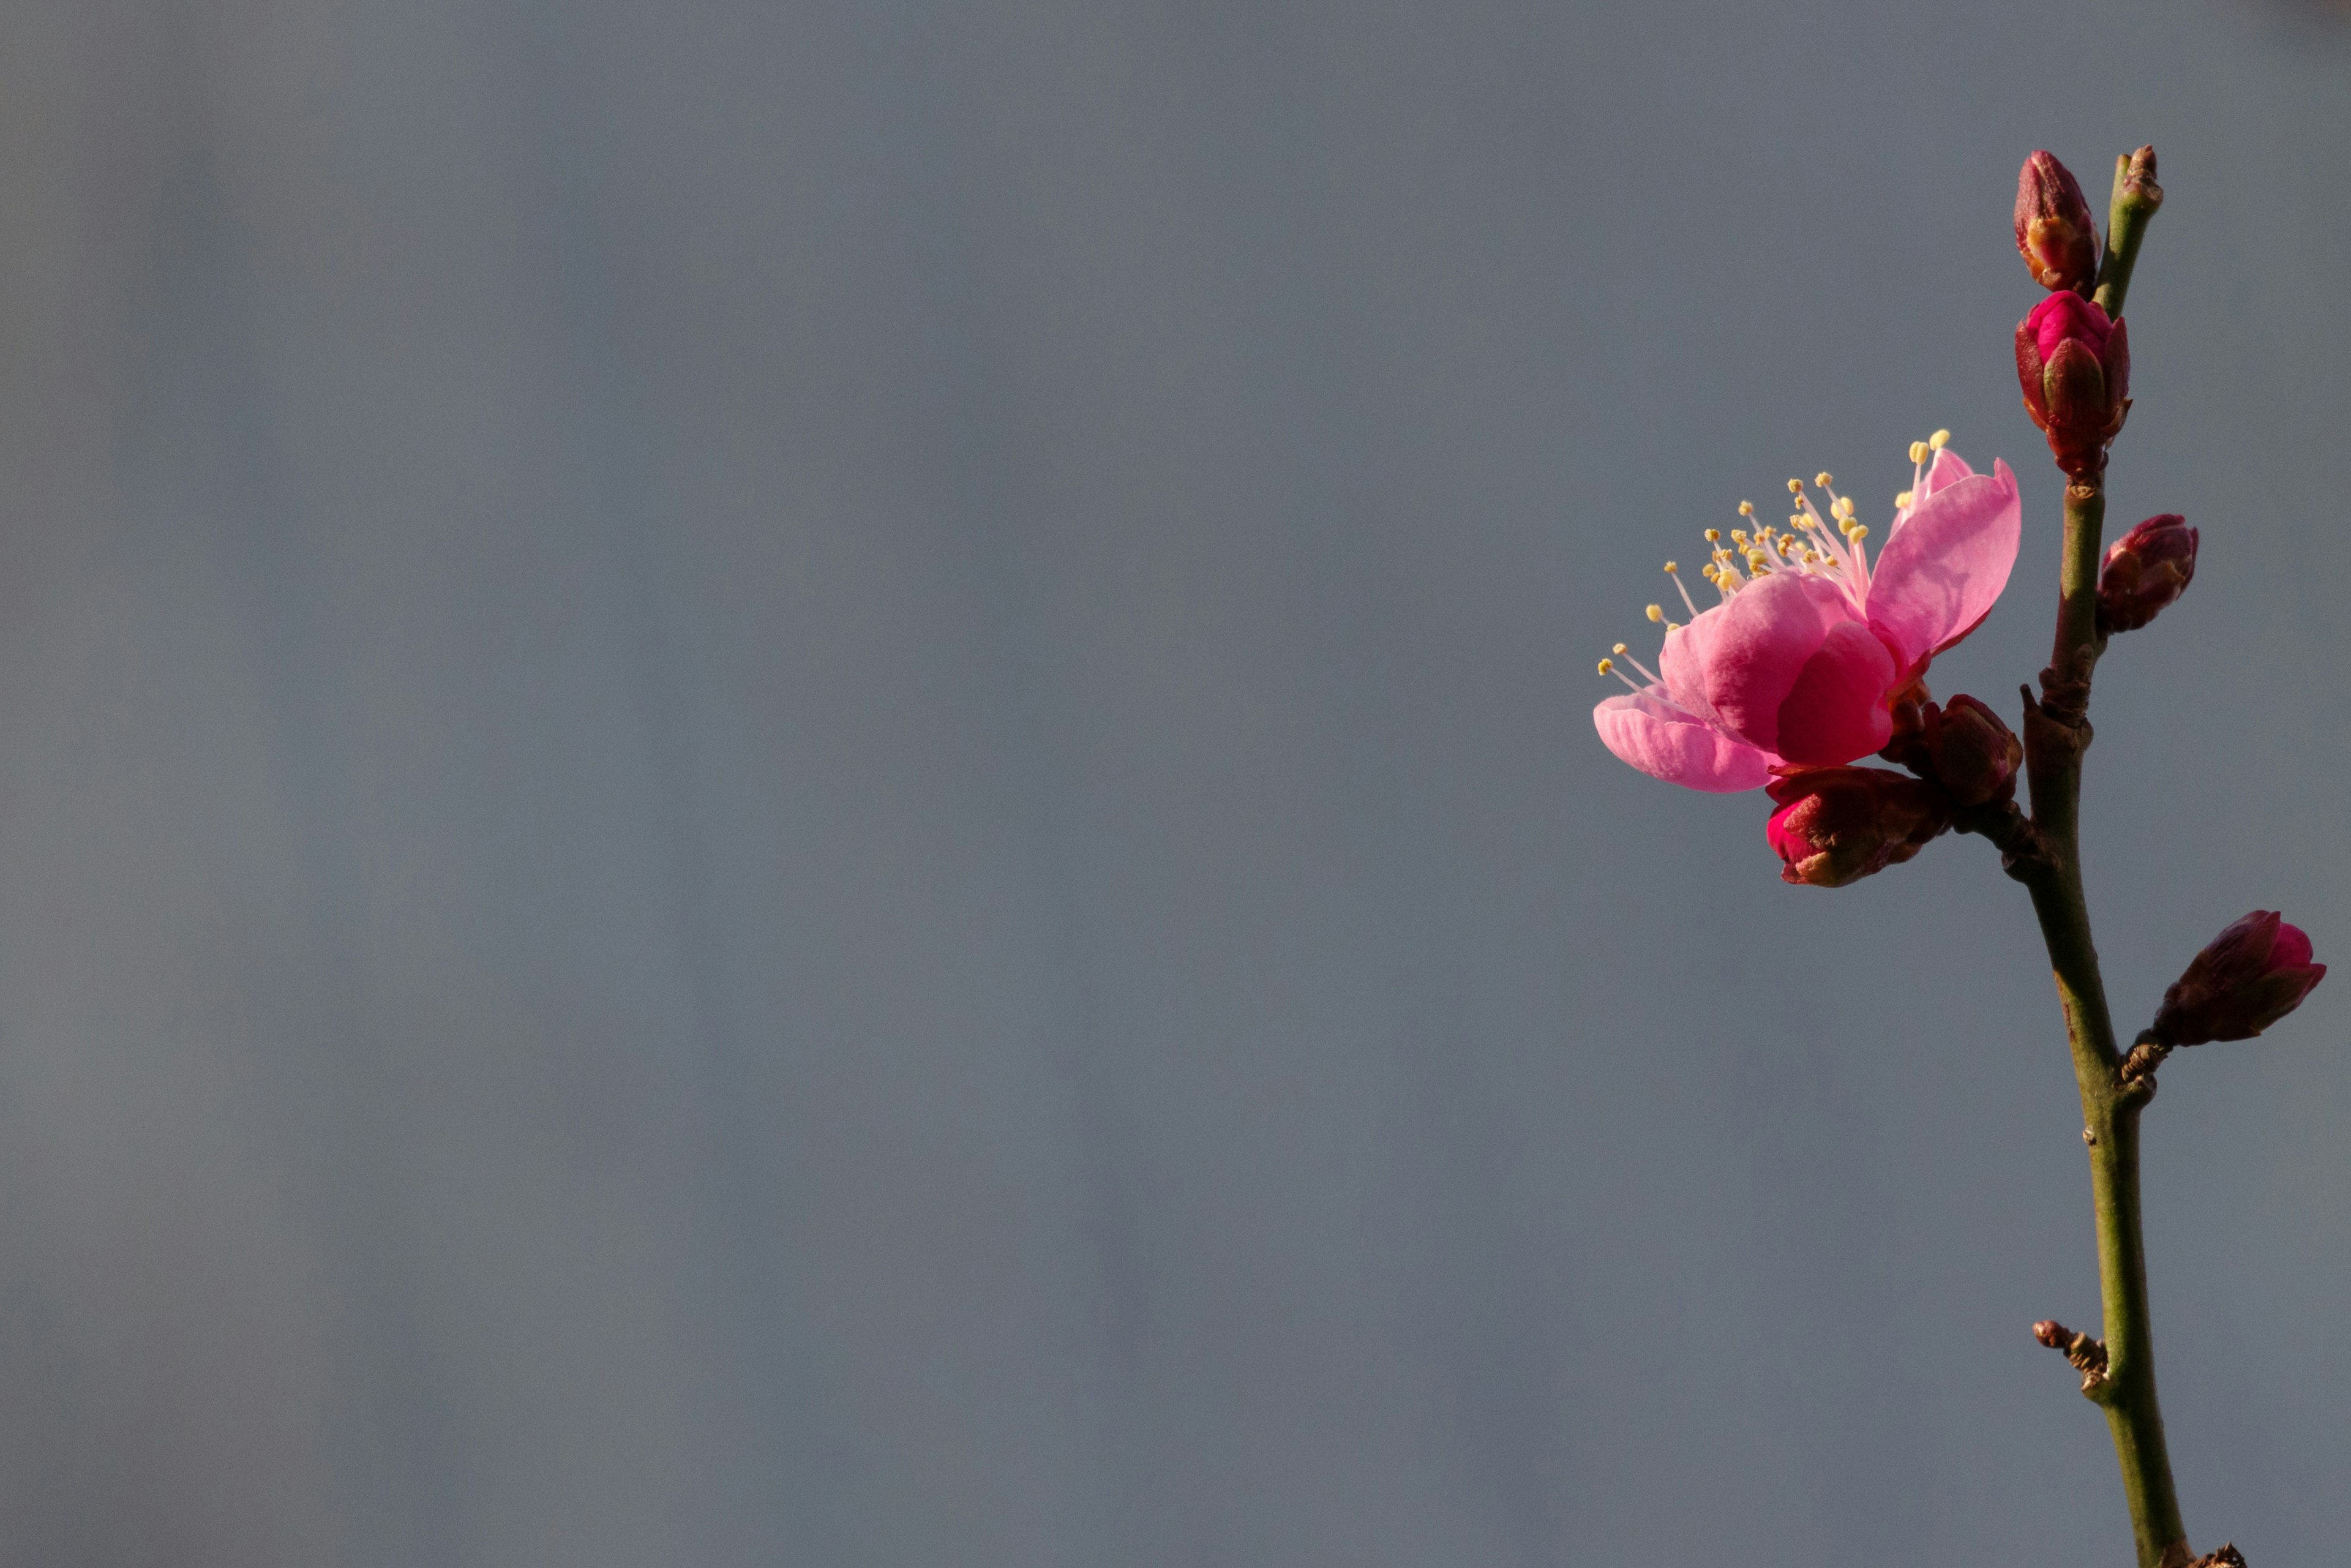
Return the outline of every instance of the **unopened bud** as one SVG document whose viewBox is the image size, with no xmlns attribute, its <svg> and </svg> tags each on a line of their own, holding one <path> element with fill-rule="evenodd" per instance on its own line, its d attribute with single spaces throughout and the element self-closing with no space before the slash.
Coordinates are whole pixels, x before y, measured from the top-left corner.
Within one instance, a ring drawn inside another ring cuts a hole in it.
<svg viewBox="0 0 2351 1568">
<path fill-rule="evenodd" d="M 1929 767 L 1924 747 L 1923 717 L 1925 709 L 1930 706 L 1928 690 L 1923 680 L 1913 680 L 1888 700 L 1892 729 L 1886 744 L 1877 754 L 1881 758 L 1923 774 Z"/>
<path fill-rule="evenodd" d="M 2048 151 L 2034 151 L 2022 166 L 2014 211 L 2014 232 L 2017 247 L 2036 282 L 2047 288 L 2087 294 L 2095 282 L 2098 265 L 2098 239 L 2092 212 L 2074 174 Z"/>
<path fill-rule="evenodd" d="M 2053 455 L 2067 475 L 2082 478 L 2104 471 L 2105 445 L 2119 433 L 2129 407 L 2127 333 L 2124 321 L 2110 320 L 2103 308 L 2075 293 L 2062 291 L 2050 294 L 2016 329 L 2015 353 L 2021 387 L 2028 412 L 2044 433 Z"/>
<path fill-rule="evenodd" d="M 1923 712 L 1922 737 L 1926 755 L 1934 775 L 1958 806 L 1972 807 L 2012 797 L 2023 753 L 2022 741 L 1986 704 L 1963 694 L 1939 708 L 1930 704 Z"/>
<path fill-rule="evenodd" d="M 2232 924 L 2196 956 L 2179 979 L 2168 989 L 2149 1033 L 2164 1045 L 2177 1047 L 2253 1038 L 2298 1007 L 2326 972 L 2325 966 L 2311 963 L 2313 947 L 2306 935 L 2275 912 L 2256 910 Z"/>
<path fill-rule="evenodd" d="M 2147 518 L 2109 547 L 2101 573 L 2098 596 L 2100 621 L 2109 632 L 2131 631 L 2144 626 L 2182 593 L 2194 576 L 2199 534 L 2179 516 L 2168 514 Z"/>
<path fill-rule="evenodd" d="M 1767 823 L 1767 838 L 1783 861 L 1782 881 L 1824 887 L 1843 886 L 1910 858 L 1951 823 L 1948 805 L 1936 791 L 1918 780 L 1884 769 L 1833 766 L 1783 776 L 1766 788 L 1778 808 Z"/>
</svg>

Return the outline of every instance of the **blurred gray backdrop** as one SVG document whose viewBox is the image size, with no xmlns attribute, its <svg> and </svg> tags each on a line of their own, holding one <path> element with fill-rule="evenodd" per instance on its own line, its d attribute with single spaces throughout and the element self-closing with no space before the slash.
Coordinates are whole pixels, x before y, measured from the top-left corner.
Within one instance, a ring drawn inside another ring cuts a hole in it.
<svg viewBox="0 0 2351 1568">
<path fill-rule="evenodd" d="M 1734 503 L 1826 466 L 1880 515 L 1929 429 L 2025 478 L 2026 544 L 2010 595 L 1934 680 L 2010 708 L 2047 648 L 2059 481 L 2019 406 L 2008 338 L 2037 297 L 2006 235 L 2017 162 L 2050 146 L 2102 193 L 2114 153 L 2154 141 L 2169 193 L 2131 297 L 2137 409 L 2115 456 L 2113 522 L 2178 509 L 2204 528 L 2195 591 L 2102 672 L 2087 828 L 2093 900 L 2126 1029 L 2201 941 L 2248 907 L 2279 906 L 2349 959 L 2343 261 L 2351 246 L 2351 43 L 2323 11 L 2217 4 L 1226 4 L 17 0 L 0 28 L 0 1563 L 31 1564 L 2123 1564 L 2129 1547 L 2105 1425 L 2026 1325 L 2096 1315 L 2086 1176 L 2053 998 L 2023 898 L 1973 839 L 1837 894 L 1781 885 L 1756 797 L 1699 797 L 1634 775 L 1592 735 L 1593 663 Z M 2149 1235 L 2163 1389 L 2190 1531 L 2269 1568 L 2333 1560 L 2351 1526 L 2351 970 L 2266 1040 L 2180 1058 L 2148 1123 Z"/>
</svg>

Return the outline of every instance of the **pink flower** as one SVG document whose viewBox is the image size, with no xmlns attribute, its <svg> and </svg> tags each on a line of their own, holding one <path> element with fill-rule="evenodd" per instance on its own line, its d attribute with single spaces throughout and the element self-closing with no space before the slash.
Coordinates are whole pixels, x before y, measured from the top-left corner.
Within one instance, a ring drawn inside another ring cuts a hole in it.
<svg viewBox="0 0 2351 1568">
<path fill-rule="evenodd" d="M 1881 748 L 1890 736 L 1895 698 L 1925 673 L 1932 657 L 1968 635 L 1988 612 L 2007 581 L 2019 545 L 2021 512 L 2016 482 L 2004 462 L 1989 476 L 1975 473 L 1938 435 L 1913 446 L 1914 486 L 1898 497 L 1893 523 L 1873 565 L 1851 499 L 1836 496 L 1825 473 L 1815 481 L 1831 501 L 1824 517 L 1795 479 L 1789 482 L 1802 509 L 1790 518 L 1791 530 L 1732 529 L 1729 549 L 1711 528 L 1712 559 L 1703 573 L 1721 601 L 1700 611 L 1668 562 L 1692 620 L 1668 627 L 1657 672 L 1627 657 L 1646 685 L 1622 675 L 1632 694 L 1604 700 L 1593 711 L 1596 730 L 1614 755 L 1652 776 L 1696 789 L 1725 792 L 1760 787 L 1775 768 L 1838 766 Z M 1649 606 L 1651 620 L 1666 621 L 1662 606 Z M 1602 661 L 1602 674 L 1616 674 L 1614 659 Z"/>
<path fill-rule="evenodd" d="M 2151 1031 L 2159 1044 L 2177 1047 L 2252 1038 L 2298 1007 L 2326 972 L 2325 966 L 2312 963 L 2313 946 L 2302 929 L 2283 922 L 2279 912 L 2257 910 L 2233 923 L 2199 953 L 2179 980 L 2167 990 Z"/>
</svg>

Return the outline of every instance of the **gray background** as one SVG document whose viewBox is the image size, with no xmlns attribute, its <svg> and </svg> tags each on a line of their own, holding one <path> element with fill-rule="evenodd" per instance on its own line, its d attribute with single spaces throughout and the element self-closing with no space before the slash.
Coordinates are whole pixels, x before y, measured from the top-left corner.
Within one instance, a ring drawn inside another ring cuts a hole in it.
<svg viewBox="0 0 2351 1568">
<path fill-rule="evenodd" d="M 1634 775 L 1592 735 L 1593 661 L 1735 501 L 1827 466 L 1880 516 L 1929 428 L 2023 475 L 2027 533 L 2014 588 L 1934 683 L 2012 705 L 2047 646 L 2058 483 L 2018 404 L 2008 335 L 2037 297 L 2005 234 L 2018 159 L 2049 145 L 2102 191 L 2114 152 L 2152 139 L 2170 192 L 2131 299 L 2138 403 L 2113 470 L 2115 521 L 2179 509 L 2205 529 L 2194 593 L 2103 672 L 2086 849 L 2117 1012 L 2134 1024 L 2199 943 L 2247 907 L 2277 905 L 2347 956 L 2344 256 L 2351 251 L 2351 44 L 2321 13 L 2216 5 L 1263 5 L 19 0 L 0 26 L 0 1562 L 32 1564 L 2123 1564 L 2129 1551 L 2105 1428 L 2026 1324 L 2095 1318 L 2085 1176 L 2053 996 L 2022 897 L 1972 839 L 1839 894 L 1780 885 L 1756 797 L 1702 798 Z M 2149 1232 L 2164 1391 L 2190 1531 L 2268 1567 L 2333 1560 L 2350 1528 L 2351 974 L 2265 1040 L 2179 1059 L 2149 1120 Z"/>
</svg>

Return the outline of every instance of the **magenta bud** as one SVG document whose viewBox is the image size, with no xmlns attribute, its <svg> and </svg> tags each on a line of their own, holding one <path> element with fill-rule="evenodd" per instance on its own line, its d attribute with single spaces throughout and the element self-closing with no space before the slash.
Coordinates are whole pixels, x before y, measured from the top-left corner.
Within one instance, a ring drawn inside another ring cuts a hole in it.
<svg viewBox="0 0 2351 1568">
<path fill-rule="evenodd" d="M 2178 515 L 2165 514 L 2145 519 L 2107 549 L 2100 578 L 2098 595 L 2100 621 L 2109 632 L 2131 631 L 2145 626 L 2185 591 L 2194 573 L 2199 534 Z"/>
<path fill-rule="evenodd" d="M 1767 838 L 1783 861 L 1782 881 L 1829 888 L 1842 886 L 1913 857 L 1924 844 L 1949 826 L 1949 808 L 1938 793 L 1918 780 L 1886 769 L 1833 766 L 1784 775 L 1767 786 L 1767 793 L 1778 808 L 1767 823 Z"/>
<path fill-rule="evenodd" d="M 2012 797 L 2023 754 L 2022 741 L 1986 704 L 1963 694 L 1939 708 L 1930 705 L 1923 711 L 1922 737 L 1925 755 L 1934 775 L 1959 807 L 1973 807 Z"/>
<path fill-rule="evenodd" d="M 2124 321 L 2109 319 L 2102 307 L 2076 294 L 2062 291 L 2050 294 L 2016 329 L 2015 353 L 2021 387 L 2028 412 L 2043 433 L 2062 469 L 2077 479 L 2103 472 L 2106 444 L 2119 433 L 2129 407 L 2127 333 Z"/>
<path fill-rule="evenodd" d="M 2014 212 L 2014 233 L 2018 249 L 2036 282 L 2049 289 L 2088 294 L 2096 277 L 2099 247 L 2094 215 L 2074 176 L 2048 151 L 2034 151 L 2021 170 Z"/>
<path fill-rule="evenodd" d="M 2304 931 L 2283 921 L 2279 912 L 2255 910 L 2231 925 L 2197 955 L 2180 978 L 2168 989 L 2151 1030 L 2160 1044 L 2176 1047 L 2252 1038 L 2298 1007 L 2326 972 L 2325 966 L 2311 963 L 2312 945 Z"/>
</svg>

